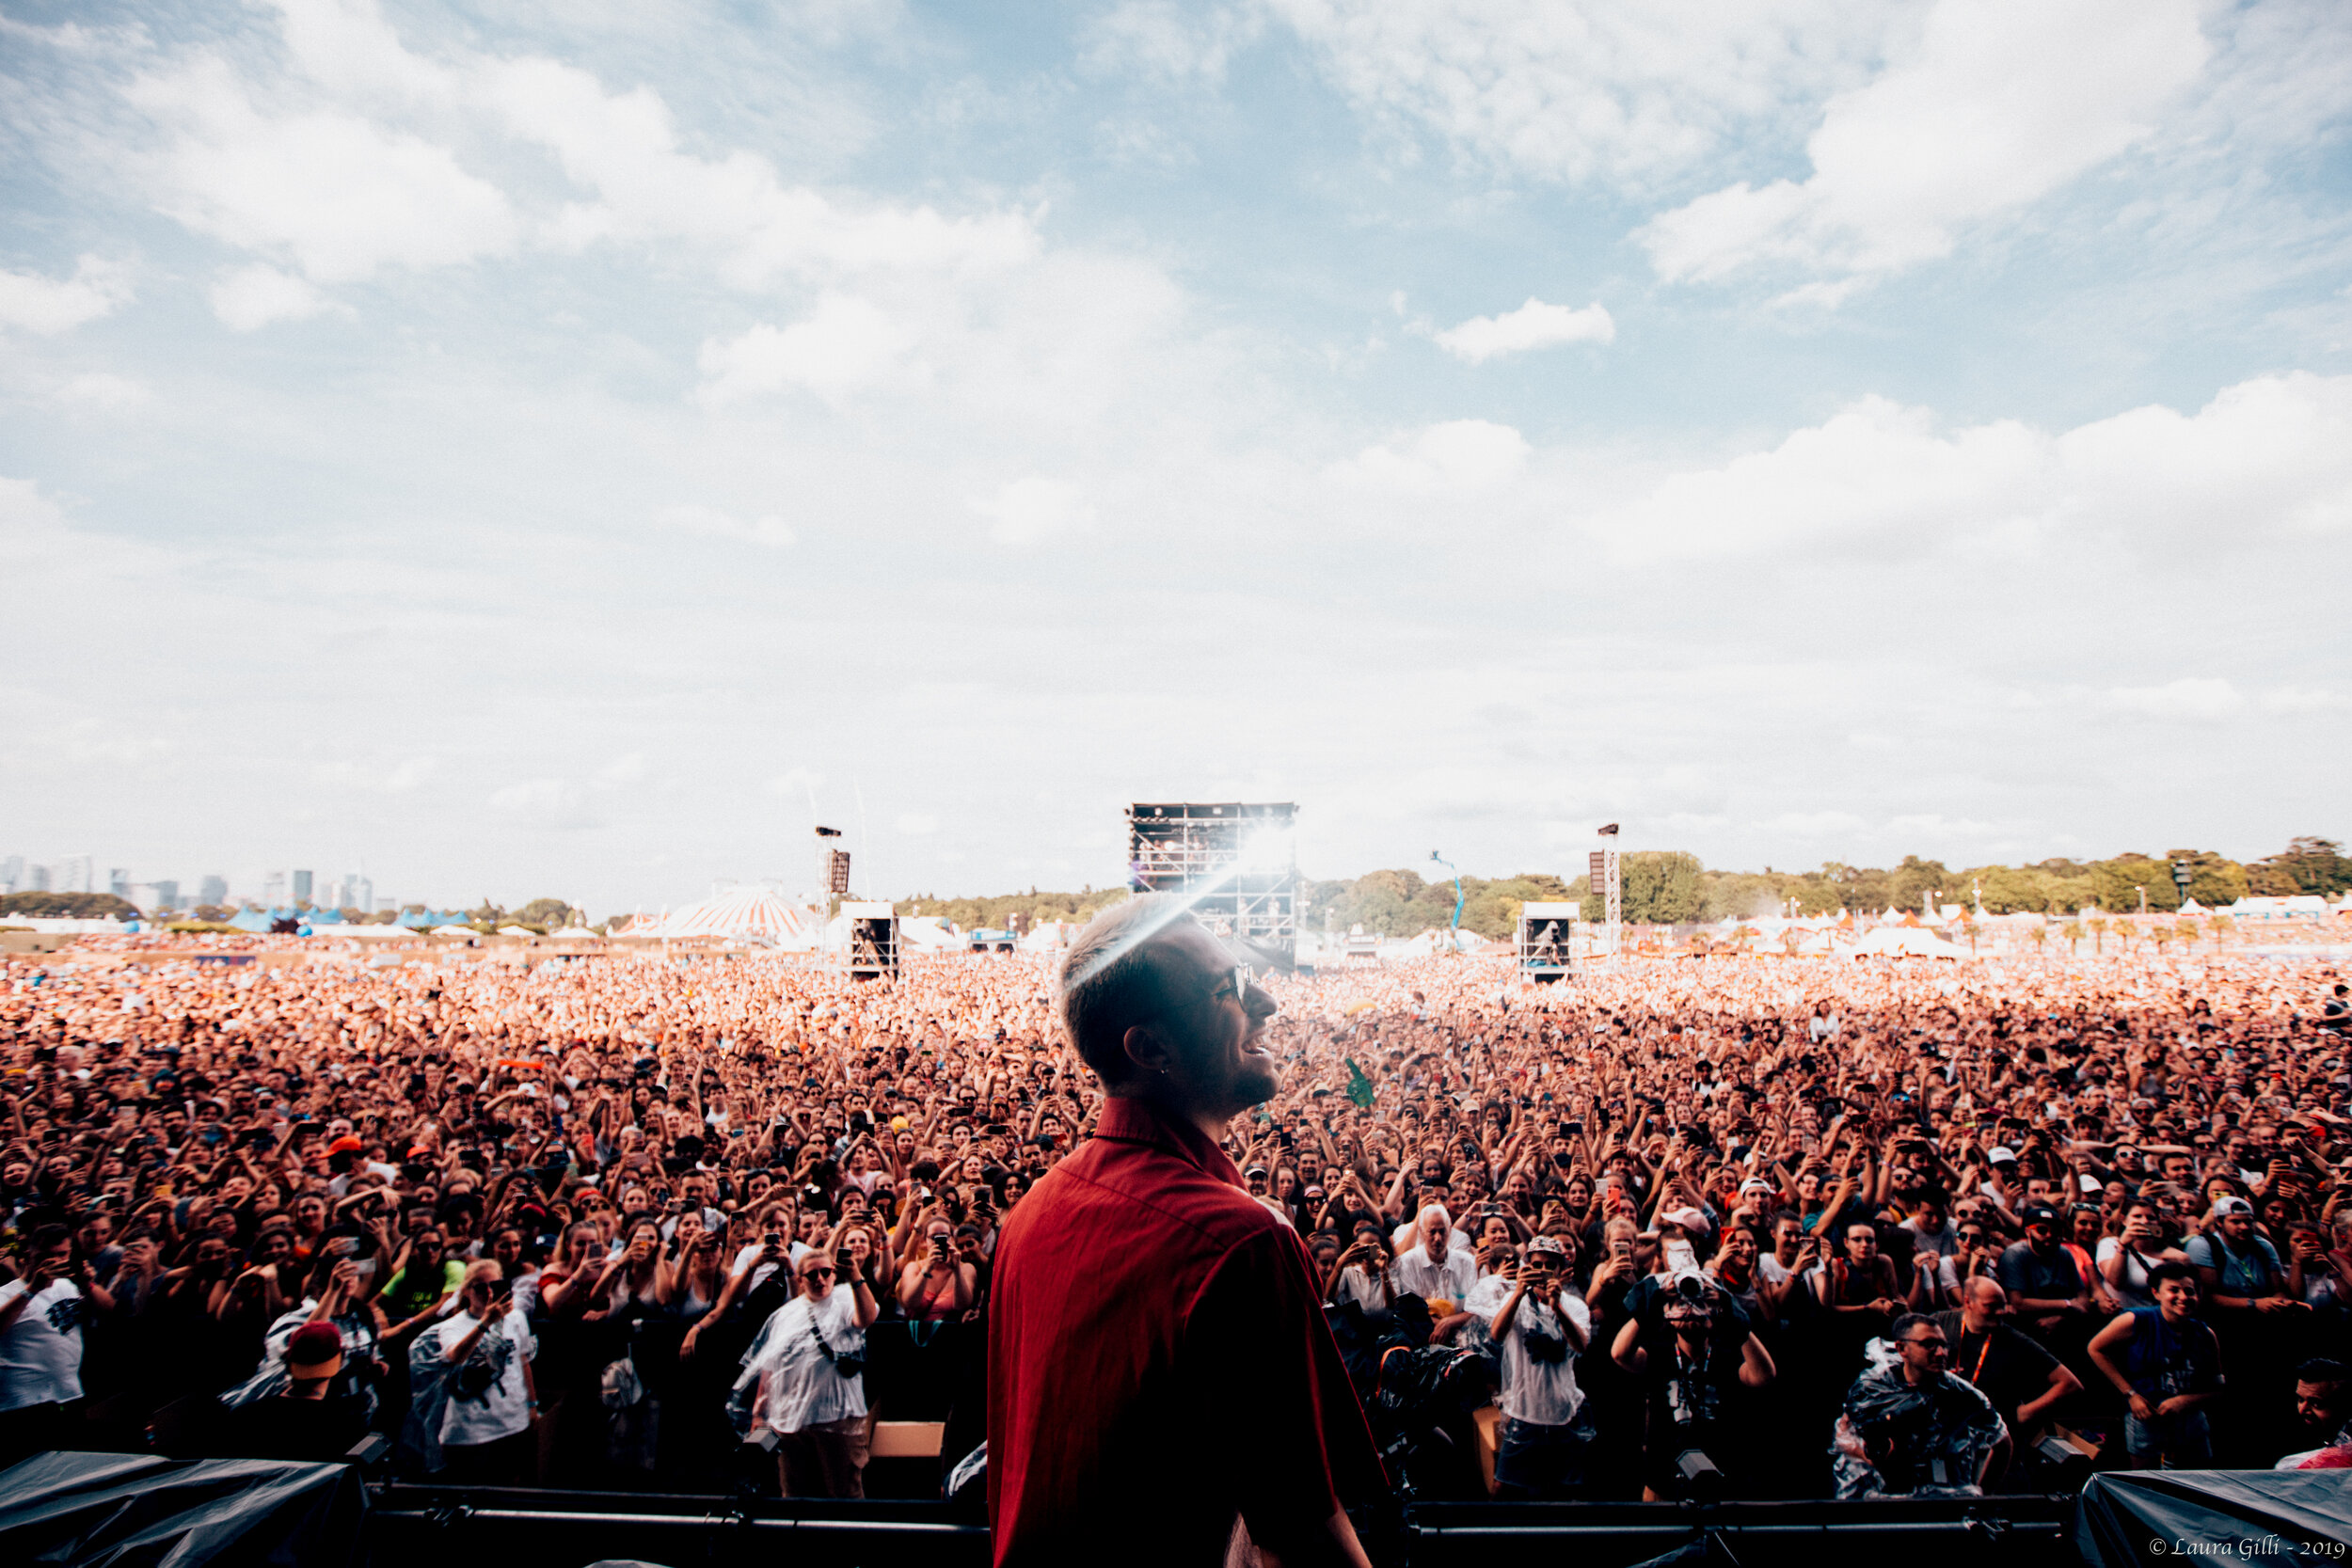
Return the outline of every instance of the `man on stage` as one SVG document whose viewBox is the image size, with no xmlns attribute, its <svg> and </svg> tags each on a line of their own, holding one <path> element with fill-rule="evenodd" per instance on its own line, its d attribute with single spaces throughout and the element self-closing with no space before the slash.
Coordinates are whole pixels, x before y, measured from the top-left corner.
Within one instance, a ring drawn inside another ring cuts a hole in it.
<svg viewBox="0 0 2352 1568">
<path fill-rule="evenodd" d="M 989 1488 L 995 1561 L 1001 1565 L 1095 1561 L 1213 1567 L 1232 1553 L 1283 1565 L 1367 1562 L 1343 1505 L 1370 1501 L 1385 1485 L 1367 1425 L 1320 1313 L 1320 1292 L 1305 1249 L 1286 1222 L 1249 1196 L 1219 1144 L 1229 1119 L 1276 1093 L 1275 1062 L 1259 1041 L 1275 1004 L 1175 899 L 1144 895 L 1103 914 L 1082 933 L 1062 968 L 1062 1016 L 1075 1045 L 1110 1094 L 1093 1139 L 1055 1168 L 1008 1217 L 996 1255 L 990 1330 Z"/>
</svg>

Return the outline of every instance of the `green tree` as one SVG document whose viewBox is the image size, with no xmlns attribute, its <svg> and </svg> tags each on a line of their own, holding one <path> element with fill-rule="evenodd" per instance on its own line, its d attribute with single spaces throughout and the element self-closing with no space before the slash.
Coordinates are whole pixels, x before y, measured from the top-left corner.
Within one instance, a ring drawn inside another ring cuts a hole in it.
<svg viewBox="0 0 2352 1568">
<path fill-rule="evenodd" d="M 2314 836 L 2298 836 L 2281 852 L 2246 867 L 2252 892 L 2265 895 L 2281 896 L 2307 895 L 2332 896 L 2352 888 L 2352 859 L 2343 855 L 2341 843 Z"/>
<path fill-rule="evenodd" d="M 2244 866 L 2213 851 L 2187 849 L 2170 849 L 2166 852 L 2166 863 L 2185 863 L 2190 872 L 2189 896 L 2209 909 L 2226 906 L 2246 895 L 2249 890 L 2247 871 Z"/>
<path fill-rule="evenodd" d="M 1782 882 L 1769 874 L 1708 872 L 1703 878 L 1702 918 L 1709 921 L 1756 918 L 1778 913 L 1784 897 Z"/>
<path fill-rule="evenodd" d="M 1702 865 L 1696 856 L 1681 851 L 1637 851 L 1622 857 L 1621 875 L 1624 918 L 1630 923 L 1669 925 L 1698 921 L 1705 911 L 1701 882 Z"/>
<path fill-rule="evenodd" d="M 2147 909 L 2151 911 L 2178 910 L 2180 899 L 2179 891 L 2171 877 L 2169 862 L 2158 861 L 2138 853 L 2128 853 L 2097 863 L 2091 868 L 2100 908 L 2113 912 L 2135 913 L 2141 910 L 2140 893 L 2145 889 Z"/>
<path fill-rule="evenodd" d="M 0 896 L 0 915 L 17 915 L 32 918 L 97 919 L 139 919 L 140 911 L 128 901 L 111 894 L 27 891 Z"/>
<path fill-rule="evenodd" d="M 1908 854 L 1888 877 L 1891 905 L 1901 910 L 1916 912 L 1922 906 L 1923 899 L 1931 895 L 1942 895 L 1942 901 L 1954 901 L 1959 892 L 1958 881 L 1943 863 Z"/>
</svg>

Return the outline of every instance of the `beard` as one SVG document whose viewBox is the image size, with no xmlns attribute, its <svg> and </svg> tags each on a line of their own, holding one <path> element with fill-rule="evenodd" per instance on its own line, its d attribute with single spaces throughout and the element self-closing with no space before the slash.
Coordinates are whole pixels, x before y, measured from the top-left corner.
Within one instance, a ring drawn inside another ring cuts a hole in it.
<svg viewBox="0 0 2352 1568">
<path fill-rule="evenodd" d="M 1234 1081 L 1235 1092 L 1251 1107 L 1273 1099 L 1279 1090 L 1279 1083 L 1273 1064 L 1265 1059 L 1252 1056 L 1244 1058 Z"/>
</svg>

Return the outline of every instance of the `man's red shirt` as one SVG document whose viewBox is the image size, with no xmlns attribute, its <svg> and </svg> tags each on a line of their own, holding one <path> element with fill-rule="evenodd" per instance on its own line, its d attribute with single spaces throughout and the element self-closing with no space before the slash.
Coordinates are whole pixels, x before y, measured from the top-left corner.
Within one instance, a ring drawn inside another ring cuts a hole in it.
<svg viewBox="0 0 2352 1568">
<path fill-rule="evenodd" d="M 1221 1562 L 1237 1511 L 1262 1542 L 1321 1526 L 1343 1502 L 1367 1502 L 1385 1484 L 1364 1417 L 1324 1321 L 1310 1257 L 1293 1228 L 1245 1192 L 1233 1164 L 1200 1132 L 1135 1100 L 1112 1099 L 1093 1137 L 1050 1173 L 1008 1215 L 994 1257 L 989 1323 L 989 1493 L 996 1564 L 1095 1561 L 1203 1564 Z"/>
</svg>

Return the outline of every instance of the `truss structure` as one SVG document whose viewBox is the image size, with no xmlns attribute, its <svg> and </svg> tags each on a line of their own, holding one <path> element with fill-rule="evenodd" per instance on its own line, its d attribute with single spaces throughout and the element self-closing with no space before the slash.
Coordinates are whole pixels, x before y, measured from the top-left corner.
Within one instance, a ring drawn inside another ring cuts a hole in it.
<svg viewBox="0 0 2352 1568">
<path fill-rule="evenodd" d="M 842 918 L 847 922 L 845 958 L 851 979 L 875 979 L 897 976 L 900 973 L 901 958 L 898 919 L 891 903 L 849 901 L 840 906 Z"/>
<path fill-rule="evenodd" d="M 1295 803 L 1184 802 L 1133 804 L 1128 808 L 1130 887 L 1135 891 L 1177 894 L 1192 901 L 1194 912 L 1212 931 L 1263 949 L 1285 969 L 1295 962 L 1297 886 L 1294 837 Z"/>
<path fill-rule="evenodd" d="M 1575 976 L 1580 971 L 1579 954 L 1581 905 L 1571 902 L 1530 902 L 1522 905 L 1515 934 L 1515 953 L 1518 973 L 1527 980 L 1541 983 Z"/>
</svg>

